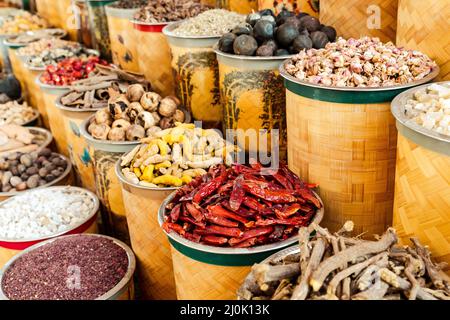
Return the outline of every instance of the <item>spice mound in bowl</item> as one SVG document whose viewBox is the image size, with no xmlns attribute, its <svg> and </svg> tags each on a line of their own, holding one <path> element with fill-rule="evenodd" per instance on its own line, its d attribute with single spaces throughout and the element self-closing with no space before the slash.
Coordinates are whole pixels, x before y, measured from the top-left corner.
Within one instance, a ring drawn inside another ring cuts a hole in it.
<svg viewBox="0 0 450 320">
<path fill-rule="evenodd" d="M 121 167 L 122 173 L 127 181 L 147 187 L 157 188 L 174 187 L 178 187 L 191 182 L 193 178 L 206 174 L 208 169 L 215 165 L 224 163 L 231 163 L 231 153 L 237 150 L 233 144 L 229 143 L 222 138 L 217 131 L 211 129 L 207 130 L 196 128 L 194 124 L 185 124 L 177 123 L 176 127 L 156 132 L 153 136 L 142 140 L 143 144 L 135 147 L 132 151 L 121 158 Z"/>
<path fill-rule="evenodd" d="M 271 10 L 263 10 L 247 15 L 245 23 L 237 24 L 230 29 L 231 31 L 223 35 L 218 44 L 218 48 L 221 52 L 246 56 L 260 56 L 264 57 L 277 56 L 285 56 L 297 53 L 304 49 L 317 48 L 323 48 L 327 43 L 335 41 L 336 37 L 336 32 L 333 27 L 322 25 L 317 18 L 312 17 L 305 13 L 297 14 L 284 8 L 276 17 Z"/>
<path fill-rule="evenodd" d="M 42 39 L 59 38 L 64 36 L 66 32 L 62 29 L 40 29 L 42 30 L 31 31 L 24 33 L 22 33 L 16 36 L 9 38 L 7 42 L 18 45 L 25 45 L 38 41 Z"/>
<path fill-rule="evenodd" d="M 112 289 L 123 279 L 127 272 L 129 261 L 126 251 L 108 238 L 90 235 L 76 235 L 56 239 L 22 255 L 5 271 L 1 284 L 4 295 L 11 300 L 92 300 L 100 297 Z M 79 271 L 79 283 L 75 281 L 68 286 L 68 273 L 72 271 L 75 275 Z"/>
<path fill-rule="evenodd" d="M 70 187 L 50 187 L 52 188 L 35 190 L 18 195 L 5 202 L 0 205 L 0 239 L 5 241 L 10 240 L 21 240 L 26 241 L 32 239 L 41 239 L 60 234 L 75 228 L 81 225 L 85 222 L 95 213 L 96 205 L 96 200 L 91 194 L 80 188 Z"/>
<path fill-rule="evenodd" d="M 120 9 L 131 9 L 143 7 L 148 3 L 148 0 L 121 0 L 113 2 L 110 6 L 113 8 Z"/>
<path fill-rule="evenodd" d="M 195 17 L 182 21 L 178 27 L 173 30 L 173 34 L 179 36 L 220 36 L 226 33 L 237 25 L 243 24 L 245 21 L 245 16 L 231 11 L 220 9 L 212 9 L 204 12 Z"/>
<path fill-rule="evenodd" d="M 60 178 L 64 175 L 68 168 L 69 164 L 65 158 L 47 148 L 43 148 L 40 152 L 35 151 L 28 153 L 17 152 L 11 153 L 4 157 L 0 157 L 0 175 L 1 181 L 0 192 L 6 192 L 24 191 L 28 189 L 32 189 L 46 185 Z"/>
<path fill-rule="evenodd" d="M 21 103 L 14 101 L 10 101 L 0 105 L 0 125 L 9 124 L 24 125 L 36 118 L 36 111 L 25 102 Z"/>
<path fill-rule="evenodd" d="M 182 20 L 193 17 L 206 10 L 210 9 L 210 7 L 199 2 L 201 1 L 187 0 L 149 0 L 146 6 L 142 8 L 135 14 L 134 19 L 140 22 L 149 23 L 162 23 Z"/>
<path fill-rule="evenodd" d="M 286 63 L 284 67 L 288 74 L 302 81 L 326 86 L 341 87 L 386 87 L 406 84 L 420 80 L 429 75 L 436 64 L 426 55 L 418 51 L 399 48 L 390 42 L 384 43 L 377 38 L 364 37 L 360 39 L 352 39 L 347 40 L 340 38 L 334 43 L 327 44 L 325 48 L 302 51 Z"/>
<path fill-rule="evenodd" d="M 191 183 L 179 189 L 172 200 L 167 204 L 162 227 L 167 233 L 174 232 L 191 241 L 213 246 L 245 248 L 279 242 L 287 239 L 297 234 L 299 227 L 309 225 L 312 220 L 321 220 L 321 216 L 316 216 L 316 211 L 322 207 L 322 203 L 312 190 L 315 185 L 308 185 L 302 181 L 283 164 L 279 170 L 265 169 L 258 163 L 254 163 L 251 167 L 235 164 L 230 169 L 222 165 L 211 167 L 207 175 L 195 178 Z"/>
<path fill-rule="evenodd" d="M 37 41 L 29 44 L 21 48 L 17 49 L 17 54 L 20 56 L 28 56 L 31 58 L 36 58 L 43 59 L 38 56 L 43 55 L 47 55 L 50 51 L 54 51 L 55 49 L 66 48 L 72 48 L 72 51 L 80 50 L 81 46 L 79 43 L 60 39 L 56 38 L 44 38 Z"/>
<path fill-rule="evenodd" d="M 34 30 L 46 28 L 49 26 L 46 20 L 42 18 L 37 15 L 34 15 L 28 12 L 24 12 L 19 14 L 12 17 L 8 18 L 1 24 L 0 29 L 0 34 L 16 34 Z"/>
<path fill-rule="evenodd" d="M 435 83 L 428 86 L 415 92 L 412 98 L 407 101 L 404 110 L 405 116 L 419 125 L 425 128 L 450 137 L 450 82 L 446 82 L 444 83 Z"/>
<path fill-rule="evenodd" d="M 88 133 L 96 140 L 125 141 L 138 141 L 143 138 L 151 136 L 155 133 L 174 126 L 176 122 L 185 122 L 187 119 L 185 112 L 181 109 L 181 103 L 178 98 L 173 96 L 161 97 L 158 93 L 146 90 L 144 86 L 140 84 L 133 84 L 128 87 L 125 93 L 109 90 L 110 97 L 108 101 L 108 107 L 103 109 L 98 110 L 92 118 L 87 129 Z"/>
</svg>

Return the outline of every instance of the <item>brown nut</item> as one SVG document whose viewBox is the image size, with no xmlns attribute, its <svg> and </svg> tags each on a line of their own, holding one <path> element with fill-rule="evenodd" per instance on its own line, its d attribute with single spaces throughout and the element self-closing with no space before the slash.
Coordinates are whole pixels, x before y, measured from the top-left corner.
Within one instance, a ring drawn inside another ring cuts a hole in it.
<svg viewBox="0 0 450 320">
<path fill-rule="evenodd" d="M 136 141 L 142 139 L 145 135 L 145 130 L 142 126 L 135 124 L 128 127 L 128 129 L 126 131 L 126 139 L 129 141 Z"/>
<path fill-rule="evenodd" d="M 125 129 L 121 127 L 117 127 L 111 129 L 108 134 L 108 139 L 112 141 L 124 141 L 125 139 Z"/>
<path fill-rule="evenodd" d="M 141 105 L 146 111 L 153 112 L 157 110 L 159 106 L 162 99 L 162 97 L 158 94 L 154 92 L 146 92 L 142 97 L 140 101 Z"/>
<path fill-rule="evenodd" d="M 183 111 L 178 109 L 177 109 L 174 114 L 173 116 L 173 120 L 176 122 L 181 122 L 182 124 L 185 120 L 185 115 Z"/>
<path fill-rule="evenodd" d="M 159 114 L 165 117 L 170 117 L 174 114 L 177 109 L 177 105 L 175 101 L 171 98 L 169 97 L 165 97 L 161 102 L 158 110 Z"/>
<path fill-rule="evenodd" d="M 140 113 L 144 111 L 144 109 L 139 102 L 134 102 L 130 104 L 126 112 L 128 117 L 130 118 L 130 122 L 134 122 L 136 118 Z"/>
<path fill-rule="evenodd" d="M 150 112 L 144 111 L 145 112 L 141 112 L 137 117 L 135 121 L 135 124 L 142 126 L 145 129 L 147 129 L 155 125 L 156 124 L 155 120 Z"/>
<path fill-rule="evenodd" d="M 126 111 L 130 104 L 125 95 L 119 95 L 117 96 L 109 99 L 108 103 L 109 111 L 115 120 L 119 119 L 123 119 L 124 115 L 126 115 Z"/>
<path fill-rule="evenodd" d="M 131 124 L 131 123 L 123 119 L 118 119 L 113 122 L 112 126 L 113 130 L 115 128 L 123 128 L 125 131 Z"/>
<path fill-rule="evenodd" d="M 137 102 L 141 99 L 145 92 L 145 91 L 144 87 L 140 84 L 133 84 L 128 87 L 126 93 L 126 98 L 131 102 Z"/>
<path fill-rule="evenodd" d="M 160 122 L 160 126 L 162 130 L 168 129 L 174 126 L 172 118 L 164 117 Z"/>
<path fill-rule="evenodd" d="M 108 108 L 103 108 L 105 109 L 98 110 L 95 114 L 95 123 L 98 124 L 105 124 L 109 126 L 112 124 L 113 120 Z"/>
</svg>

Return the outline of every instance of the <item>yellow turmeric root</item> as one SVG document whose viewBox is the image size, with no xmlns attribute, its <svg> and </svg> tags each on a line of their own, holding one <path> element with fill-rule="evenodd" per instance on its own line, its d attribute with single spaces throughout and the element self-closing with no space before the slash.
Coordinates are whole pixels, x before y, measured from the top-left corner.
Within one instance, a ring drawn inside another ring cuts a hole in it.
<svg viewBox="0 0 450 320">
<path fill-rule="evenodd" d="M 155 166 L 153 165 L 149 165 L 147 166 L 146 166 L 140 178 L 142 180 L 144 180 L 148 182 L 153 182 L 154 178 L 154 172 Z"/>
<path fill-rule="evenodd" d="M 178 187 L 182 186 L 183 182 L 182 179 L 176 177 L 172 175 L 163 175 L 153 179 L 152 183 L 155 184 L 160 184 L 167 185 L 171 186 Z"/>
</svg>

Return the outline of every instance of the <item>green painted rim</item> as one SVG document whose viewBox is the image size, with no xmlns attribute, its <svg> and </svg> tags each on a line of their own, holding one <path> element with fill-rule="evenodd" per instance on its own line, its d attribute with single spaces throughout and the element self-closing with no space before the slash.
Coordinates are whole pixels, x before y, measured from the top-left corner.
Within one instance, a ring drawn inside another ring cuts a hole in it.
<svg viewBox="0 0 450 320">
<path fill-rule="evenodd" d="M 250 253 L 246 255 L 238 254 L 230 254 L 226 255 L 206 252 L 198 250 L 193 249 L 183 245 L 169 237 L 168 239 L 171 245 L 178 251 L 184 255 L 194 260 L 208 264 L 223 266 L 231 266 L 235 267 L 240 266 L 250 266 L 254 264 L 262 261 L 279 251 L 286 248 L 297 244 L 295 242 L 284 246 L 280 246 L 270 251 L 261 252 L 257 253 Z"/>
<path fill-rule="evenodd" d="M 89 6 L 94 7 L 106 6 L 107 5 L 117 1 L 118 0 L 87 0 Z"/>
</svg>

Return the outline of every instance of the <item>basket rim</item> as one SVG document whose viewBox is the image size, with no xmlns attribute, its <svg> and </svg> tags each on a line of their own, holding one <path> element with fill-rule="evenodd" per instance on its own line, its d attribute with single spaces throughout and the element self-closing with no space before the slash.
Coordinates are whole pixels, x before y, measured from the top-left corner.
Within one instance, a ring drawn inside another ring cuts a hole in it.
<svg viewBox="0 0 450 320">
<path fill-rule="evenodd" d="M 213 47 L 214 52 L 219 56 L 225 57 L 231 59 L 238 60 L 259 61 L 263 62 L 270 61 L 284 61 L 294 56 L 294 54 L 290 55 L 280 56 L 272 56 L 266 57 L 252 56 L 238 55 L 234 54 L 226 53 L 218 49 L 218 43 L 216 43 Z"/>
<path fill-rule="evenodd" d="M 100 237 L 108 239 L 112 241 L 121 248 L 125 250 L 128 258 L 128 266 L 127 271 L 122 279 L 111 289 L 99 297 L 94 300 L 107 300 L 112 297 L 119 296 L 127 288 L 127 284 L 131 281 L 136 268 L 136 258 L 133 252 L 130 247 L 123 242 L 115 238 L 109 236 L 98 234 L 83 234 L 83 236 L 96 237 Z M 71 237 L 80 236 L 78 233 L 74 235 L 67 235 L 59 237 L 46 240 L 42 242 L 36 244 L 24 250 L 9 260 L 3 267 L 0 271 L 0 300 L 10 300 L 4 293 L 2 287 L 2 280 L 4 275 L 11 265 L 21 257 L 26 254 L 40 247 L 52 242 L 56 241 L 60 239 Z"/>
<path fill-rule="evenodd" d="M 68 189 L 77 190 L 85 193 L 92 199 L 94 203 L 94 207 L 90 213 L 85 220 L 70 228 L 64 231 L 59 232 L 49 236 L 41 237 L 26 239 L 0 239 L 0 242 L 13 243 L 24 243 L 28 242 L 41 241 L 61 236 L 66 234 L 80 227 L 84 224 L 91 220 L 97 213 L 100 207 L 100 203 L 98 197 L 92 192 L 86 189 L 74 186 L 50 186 L 46 187 L 44 186 L 32 189 L 27 190 L 15 196 L 20 196 L 24 194 L 35 191 L 42 191 L 43 189 L 50 190 L 63 189 Z M 5 204 L 13 201 L 17 197 L 12 197 L 5 200 L 0 203 L 0 208 Z"/>
</svg>

